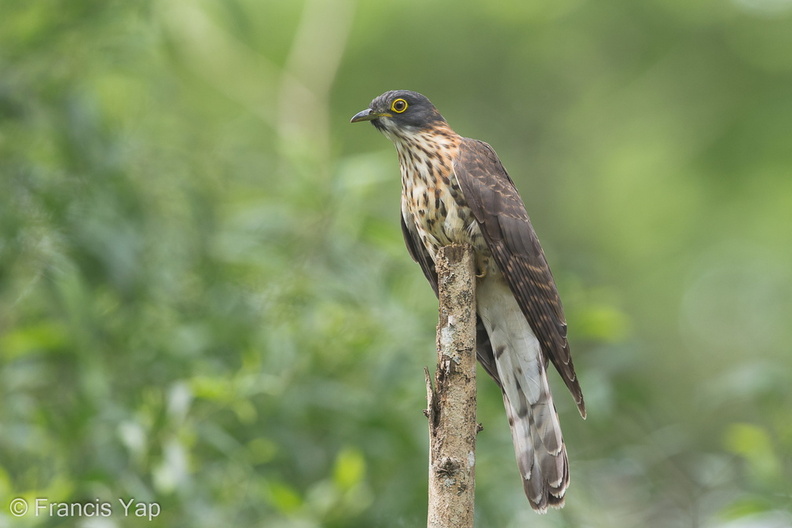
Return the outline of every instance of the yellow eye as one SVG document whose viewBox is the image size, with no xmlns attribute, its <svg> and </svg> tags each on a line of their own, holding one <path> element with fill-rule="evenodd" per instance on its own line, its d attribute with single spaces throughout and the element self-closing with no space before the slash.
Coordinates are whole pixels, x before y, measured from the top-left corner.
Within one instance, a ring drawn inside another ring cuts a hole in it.
<svg viewBox="0 0 792 528">
<path fill-rule="evenodd" d="M 400 98 L 393 101 L 391 105 L 391 111 L 398 113 L 403 113 L 408 108 L 408 104 L 405 99 Z"/>
</svg>

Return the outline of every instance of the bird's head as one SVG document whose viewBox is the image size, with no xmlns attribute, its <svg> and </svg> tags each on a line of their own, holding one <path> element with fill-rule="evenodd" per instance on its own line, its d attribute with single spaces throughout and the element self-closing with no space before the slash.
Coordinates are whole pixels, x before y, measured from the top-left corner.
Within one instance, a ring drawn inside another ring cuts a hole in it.
<svg viewBox="0 0 792 528">
<path fill-rule="evenodd" d="M 352 123 L 369 121 L 379 130 L 389 136 L 406 137 L 441 124 L 445 124 L 445 120 L 428 98 L 419 93 L 405 90 L 396 90 L 387 92 L 375 98 L 371 103 L 368 108 L 354 115 L 351 120 Z"/>
</svg>

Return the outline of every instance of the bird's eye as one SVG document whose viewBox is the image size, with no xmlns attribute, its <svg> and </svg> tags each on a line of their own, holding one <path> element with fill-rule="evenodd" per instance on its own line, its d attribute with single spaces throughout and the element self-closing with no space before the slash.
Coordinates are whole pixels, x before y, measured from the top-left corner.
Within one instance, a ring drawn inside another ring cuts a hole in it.
<svg viewBox="0 0 792 528">
<path fill-rule="evenodd" d="M 403 113 L 408 108 L 408 104 L 405 99 L 400 98 L 394 100 L 391 105 L 391 110 L 397 113 Z"/>
</svg>

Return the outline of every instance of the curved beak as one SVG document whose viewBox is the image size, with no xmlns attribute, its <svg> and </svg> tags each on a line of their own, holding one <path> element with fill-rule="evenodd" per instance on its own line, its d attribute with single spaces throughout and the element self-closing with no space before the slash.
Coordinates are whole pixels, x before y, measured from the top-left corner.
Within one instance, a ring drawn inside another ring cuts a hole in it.
<svg viewBox="0 0 792 528">
<path fill-rule="evenodd" d="M 390 117 L 392 114 L 376 112 L 369 108 L 355 114 L 351 119 L 350 122 L 353 123 L 365 121 L 371 121 L 377 119 L 381 117 Z"/>
</svg>

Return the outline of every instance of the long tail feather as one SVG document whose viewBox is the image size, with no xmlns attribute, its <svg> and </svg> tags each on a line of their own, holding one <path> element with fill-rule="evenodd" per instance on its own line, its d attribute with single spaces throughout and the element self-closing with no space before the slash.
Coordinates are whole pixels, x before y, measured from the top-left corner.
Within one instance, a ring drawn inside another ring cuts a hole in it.
<svg viewBox="0 0 792 528">
<path fill-rule="evenodd" d="M 540 345 L 507 285 L 496 275 L 479 282 L 477 293 L 479 314 L 489 336 L 498 377 L 503 391 L 503 398 L 511 430 L 516 457 L 526 495 L 533 508 L 540 512 L 546 511 L 548 507 L 563 507 L 565 492 L 569 483 L 568 459 L 557 414 L 547 380 L 546 362 L 542 355 Z"/>
</svg>

